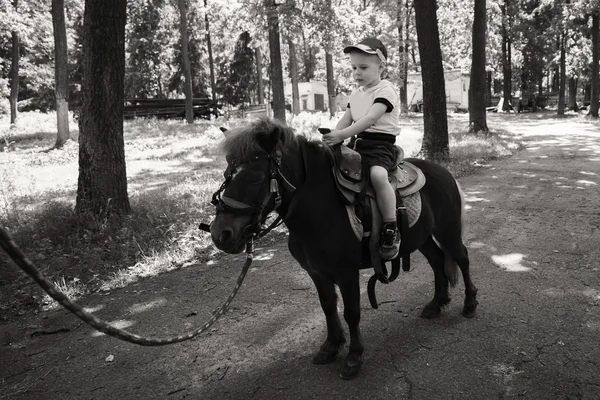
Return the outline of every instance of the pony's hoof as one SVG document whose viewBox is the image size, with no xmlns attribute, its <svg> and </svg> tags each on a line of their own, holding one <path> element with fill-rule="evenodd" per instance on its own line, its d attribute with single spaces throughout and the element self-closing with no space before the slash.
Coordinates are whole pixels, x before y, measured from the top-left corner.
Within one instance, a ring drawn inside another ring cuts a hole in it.
<svg viewBox="0 0 600 400">
<path fill-rule="evenodd" d="M 345 341 L 343 337 L 338 346 L 328 341 L 326 341 L 315 355 L 311 361 L 315 364 L 325 364 L 330 363 L 334 361 L 342 346 Z"/>
<path fill-rule="evenodd" d="M 423 318 L 430 319 L 437 317 L 441 314 L 441 307 L 431 303 L 427 304 L 429 305 L 426 305 L 421 313 L 421 317 Z"/>
<path fill-rule="evenodd" d="M 470 305 L 465 304 L 462 311 L 462 315 L 467 318 L 472 318 L 475 316 L 478 303 L 476 300 L 473 304 L 468 304 Z"/>
<path fill-rule="evenodd" d="M 352 357 L 348 356 L 345 361 L 342 369 L 339 376 L 343 379 L 348 380 L 355 378 L 358 374 L 361 368 L 362 364 L 362 356 Z"/>
<path fill-rule="evenodd" d="M 337 357 L 338 351 L 326 351 L 322 349 L 312 358 L 312 363 L 318 365 L 331 363 Z"/>
</svg>

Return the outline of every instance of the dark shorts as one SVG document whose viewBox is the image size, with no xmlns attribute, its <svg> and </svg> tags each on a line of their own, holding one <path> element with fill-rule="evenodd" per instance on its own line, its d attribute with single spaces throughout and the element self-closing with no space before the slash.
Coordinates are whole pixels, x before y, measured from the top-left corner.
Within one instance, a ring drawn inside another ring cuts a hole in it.
<svg viewBox="0 0 600 400">
<path fill-rule="evenodd" d="M 395 144 L 380 140 L 365 139 L 358 137 L 354 143 L 354 149 L 361 154 L 363 165 L 369 167 L 377 165 L 382 167 L 389 171 L 396 167 L 396 163 L 398 155 L 398 150 Z"/>
</svg>

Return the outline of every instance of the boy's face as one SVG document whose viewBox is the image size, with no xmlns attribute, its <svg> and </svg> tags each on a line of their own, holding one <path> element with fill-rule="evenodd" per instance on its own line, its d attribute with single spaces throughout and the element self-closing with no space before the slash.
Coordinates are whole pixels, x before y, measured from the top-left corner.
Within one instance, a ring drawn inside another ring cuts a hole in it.
<svg viewBox="0 0 600 400">
<path fill-rule="evenodd" d="M 383 70 L 383 64 L 377 55 L 372 55 L 359 51 L 352 51 L 350 54 L 350 60 L 352 71 L 352 75 L 359 86 L 367 88 L 378 84 L 381 79 L 380 77 Z"/>
</svg>

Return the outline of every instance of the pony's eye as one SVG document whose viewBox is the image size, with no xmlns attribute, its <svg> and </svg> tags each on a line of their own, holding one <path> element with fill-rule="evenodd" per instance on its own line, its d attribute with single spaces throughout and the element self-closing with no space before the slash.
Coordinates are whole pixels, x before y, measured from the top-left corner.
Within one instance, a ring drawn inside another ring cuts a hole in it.
<svg viewBox="0 0 600 400">
<path fill-rule="evenodd" d="M 245 180 L 250 184 L 256 184 L 261 183 L 263 182 L 265 177 L 265 173 L 260 171 L 250 171 L 244 176 L 244 180 Z"/>
</svg>

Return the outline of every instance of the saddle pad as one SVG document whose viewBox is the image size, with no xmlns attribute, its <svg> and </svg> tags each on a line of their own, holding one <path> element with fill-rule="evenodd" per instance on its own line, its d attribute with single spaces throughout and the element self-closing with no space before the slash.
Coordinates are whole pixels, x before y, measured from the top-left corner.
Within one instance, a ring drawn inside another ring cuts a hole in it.
<svg viewBox="0 0 600 400">
<path fill-rule="evenodd" d="M 408 219 L 408 224 L 409 228 L 415 225 L 421 215 L 422 204 L 420 192 L 415 193 L 403 198 L 403 203 L 406 208 Z M 360 240 L 365 237 L 369 237 L 372 233 L 369 231 L 365 232 L 361 220 L 357 217 L 354 206 L 346 205 L 346 210 L 349 218 L 350 224 L 357 239 Z M 373 214 L 373 218 L 377 218 L 381 219 L 381 215 L 378 209 L 372 211 Z M 381 224 L 377 224 L 379 227 Z"/>
</svg>

